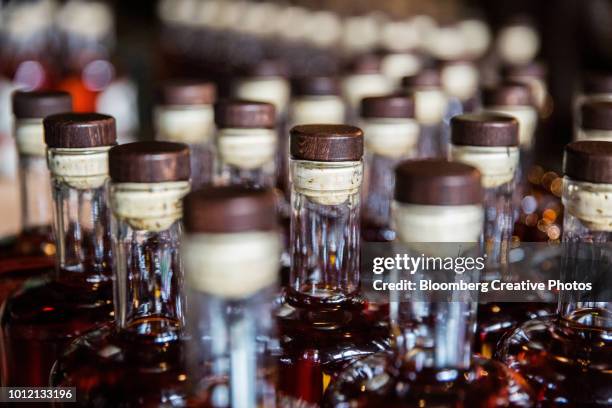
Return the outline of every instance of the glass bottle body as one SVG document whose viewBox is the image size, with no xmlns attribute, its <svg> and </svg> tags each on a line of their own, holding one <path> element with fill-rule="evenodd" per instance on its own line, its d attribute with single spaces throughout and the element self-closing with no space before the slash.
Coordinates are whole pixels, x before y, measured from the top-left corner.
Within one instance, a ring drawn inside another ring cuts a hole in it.
<svg viewBox="0 0 612 408">
<path fill-rule="evenodd" d="M 55 273 L 41 278 L 33 278 L 25 283 L 22 290 L 9 297 L 4 304 L 1 324 L 2 332 L 3 380 L 5 384 L 15 386 L 48 386 L 51 367 L 63 350 L 74 337 L 112 318 L 112 288 L 110 276 L 111 252 L 110 248 L 109 217 L 106 201 L 105 175 L 88 185 L 81 185 L 77 188 L 61 179 L 54 178 L 52 187 L 55 213 L 55 232 L 57 239 L 57 261 Z M 106 154 L 101 154 L 102 158 L 106 160 Z"/>
<path fill-rule="evenodd" d="M 280 362 L 280 388 L 284 393 L 307 402 L 320 403 L 326 385 L 343 367 L 356 359 L 384 349 L 388 332 L 385 318 L 371 313 L 366 302 L 359 293 L 359 190 L 329 202 L 295 191 L 292 194 L 292 221 L 291 236 L 292 260 L 290 284 L 286 291 L 285 302 L 278 313 L 283 352 Z M 347 165 L 339 162 L 338 166 Z"/>
</svg>

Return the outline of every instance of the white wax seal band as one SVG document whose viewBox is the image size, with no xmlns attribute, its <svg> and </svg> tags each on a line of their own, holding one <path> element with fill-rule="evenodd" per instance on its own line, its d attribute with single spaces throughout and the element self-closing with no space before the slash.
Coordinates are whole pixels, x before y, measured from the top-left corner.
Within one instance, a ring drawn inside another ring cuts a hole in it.
<svg viewBox="0 0 612 408">
<path fill-rule="evenodd" d="M 597 141 L 608 141 L 608 142 L 612 141 L 612 131 L 610 130 L 588 129 L 584 129 L 580 128 L 578 132 L 576 139 L 578 140 Z"/>
<path fill-rule="evenodd" d="M 219 130 L 217 141 L 217 149 L 219 157 L 222 163 L 242 169 L 249 170 L 259 168 L 274 161 L 278 138 L 277 134 L 273 129 L 249 128 L 226 128 Z"/>
<path fill-rule="evenodd" d="M 17 149 L 20 154 L 44 157 L 46 153 L 46 146 L 44 140 L 44 131 L 42 119 L 21 119 L 16 121 L 15 126 L 15 137 Z"/>
<path fill-rule="evenodd" d="M 236 89 L 236 96 L 241 99 L 267 102 L 275 105 L 277 115 L 285 110 L 289 100 L 290 94 L 290 88 L 288 82 L 283 78 L 276 78 L 251 78 L 240 80 Z"/>
<path fill-rule="evenodd" d="M 365 151 L 372 153 L 393 158 L 412 156 L 417 146 L 419 137 L 419 127 L 416 121 L 411 119 L 369 119 L 363 121 L 360 126 L 364 132 Z"/>
<path fill-rule="evenodd" d="M 482 232 L 484 217 L 484 211 L 482 205 L 444 206 L 409 204 L 393 201 L 393 216 L 394 228 L 400 242 L 407 243 L 452 242 L 478 242 Z"/>
<path fill-rule="evenodd" d="M 438 124 L 442 122 L 447 110 L 448 101 L 446 95 L 442 90 L 435 88 L 419 88 L 414 90 L 415 102 L 415 115 L 418 122 L 428 126 Z"/>
<path fill-rule="evenodd" d="M 488 188 L 497 187 L 512 181 L 514 177 L 519 164 L 519 147 L 487 146 L 466 146 L 450 145 L 450 160 L 463 163 L 476 167 L 481 173 L 481 180 L 483 187 Z"/>
<path fill-rule="evenodd" d="M 595 231 L 612 231 L 612 184 L 598 184 L 585 182 L 581 182 L 564 177 L 563 203 L 566 211 L 573 216 L 577 218 L 589 229 Z"/>
<path fill-rule="evenodd" d="M 344 123 L 345 117 L 345 106 L 342 100 L 336 96 L 314 96 L 310 97 L 303 97 L 295 99 L 291 105 L 291 120 L 294 125 L 317 123 L 320 124 L 331 124 Z"/>
<path fill-rule="evenodd" d="M 291 175 L 293 186 L 296 192 L 307 196 L 313 201 L 323 205 L 337 205 L 343 203 L 352 195 L 359 193 L 362 181 L 363 173 L 363 164 L 361 161 L 349 162 L 320 162 L 296 160 L 291 160 Z"/>
<path fill-rule="evenodd" d="M 515 117 L 519 123 L 519 142 L 521 147 L 528 148 L 532 145 L 533 142 L 538 120 L 538 114 L 535 108 L 528 106 L 493 106 L 485 108 L 487 112 L 498 113 L 509 115 Z"/>
<path fill-rule="evenodd" d="M 49 148 L 47 151 L 47 159 L 49 169 L 53 178 L 67 184 L 76 189 L 90 189 L 102 187 L 108 176 L 108 152 L 112 146 L 102 146 L 104 147 L 86 148 Z"/>
<path fill-rule="evenodd" d="M 110 201 L 112 210 L 116 217 L 125 221 L 133 228 L 139 230 L 162 231 L 167 229 L 182 217 L 182 198 L 189 192 L 190 186 L 188 181 L 180 181 L 176 182 L 144 183 L 113 183 L 110 190 Z"/>
<path fill-rule="evenodd" d="M 212 105 L 198 105 L 180 106 L 161 106 L 155 109 L 155 118 L 157 135 L 156 139 L 165 141 L 180 142 L 190 144 L 204 144 L 212 140 L 214 136 L 214 113 Z"/>
<path fill-rule="evenodd" d="M 344 78 L 342 82 L 342 91 L 350 106 L 355 109 L 359 106 L 361 99 L 368 96 L 381 95 L 389 93 L 392 91 L 392 83 L 388 78 L 381 74 L 374 73 L 372 74 L 362 74 L 350 75 Z"/>
<path fill-rule="evenodd" d="M 181 247 L 181 255 L 187 283 L 190 289 L 229 299 L 241 299 L 249 297 L 261 290 L 276 284 L 279 273 L 279 262 L 281 251 L 281 246 L 278 234 L 274 232 L 249 232 L 247 233 L 208 234 L 193 234 L 184 237 Z"/>
<path fill-rule="evenodd" d="M 478 90 L 479 78 L 478 69 L 472 64 L 464 63 L 466 64 L 452 64 L 443 68 L 441 74 L 441 80 L 444 88 L 448 94 L 461 100 L 466 100 L 472 97 Z"/>
</svg>

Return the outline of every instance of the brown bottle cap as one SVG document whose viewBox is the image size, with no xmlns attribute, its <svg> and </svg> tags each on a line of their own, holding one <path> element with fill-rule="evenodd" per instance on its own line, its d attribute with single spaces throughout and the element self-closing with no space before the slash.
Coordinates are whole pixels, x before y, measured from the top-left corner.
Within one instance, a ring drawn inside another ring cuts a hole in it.
<svg viewBox="0 0 612 408">
<path fill-rule="evenodd" d="M 583 89 L 586 94 L 607 94 L 612 93 L 612 73 L 596 72 L 590 72 L 584 77 L 583 84 Z"/>
<path fill-rule="evenodd" d="M 276 196 L 272 190 L 257 190 L 236 186 L 227 186 L 223 187 L 209 187 L 189 193 L 184 200 L 183 222 L 187 231 L 191 233 L 233 233 L 255 231 L 272 231 L 277 229 L 277 223 Z"/>
<path fill-rule="evenodd" d="M 116 130 L 115 119 L 108 115 L 93 113 L 65 113 L 48 116 L 44 120 L 45 142 L 49 148 L 87 148 L 94 147 L 111 146 L 116 144 Z"/>
<path fill-rule="evenodd" d="M 263 59 L 249 67 L 245 74 L 249 77 L 287 77 L 289 73 L 289 70 L 287 65 L 284 61 L 275 59 Z"/>
<path fill-rule="evenodd" d="M 533 106 L 534 104 L 531 88 L 527 84 L 515 81 L 508 81 L 494 88 L 485 89 L 483 92 L 483 102 L 485 107 L 500 106 Z"/>
<path fill-rule="evenodd" d="M 61 91 L 43 91 L 29 92 L 15 91 L 12 96 L 13 112 L 17 119 L 40 118 L 55 114 L 68 112 L 72 112 L 72 99 L 69 93 Z"/>
<path fill-rule="evenodd" d="M 414 75 L 408 76 L 402 78 L 402 87 L 406 89 L 428 87 L 437 88 L 442 86 L 440 72 L 437 68 L 427 68 Z"/>
<path fill-rule="evenodd" d="M 612 101 L 602 100 L 586 100 L 581 106 L 581 121 L 580 126 L 584 129 L 607 130 L 612 130 Z"/>
<path fill-rule="evenodd" d="M 572 179 L 594 183 L 612 183 L 612 142 L 598 141 L 580 141 L 571 143 L 566 146 L 564 154 L 563 167 L 564 174 Z"/>
<path fill-rule="evenodd" d="M 381 67 L 382 59 L 380 55 L 370 53 L 356 56 L 347 64 L 346 71 L 350 74 L 364 75 L 367 74 L 377 74 L 381 72 Z"/>
<path fill-rule="evenodd" d="M 384 96 L 367 97 L 361 100 L 361 116 L 364 118 L 414 118 L 415 112 L 415 102 L 413 96 L 409 95 L 388 95 Z"/>
<path fill-rule="evenodd" d="M 153 141 L 137 142 L 119 145 L 109 149 L 109 171 L 111 179 L 116 182 L 152 183 L 189 180 L 190 174 L 190 159 L 188 146 L 180 143 Z"/>
<path fill-rule="evenodd" d="M 547 69 L 545 65 L 538 61 L 534 61 L 529 63 L 521 65 L 511 65 L 505 66 L 502 70 L 502 76 L 509 79 L 518 78 L 532 78 L 541 80 L 545 80 L 547 76 Z"/>
<path fill-rule="evenodd" d="M 481 113 L 479 114 L 467 114 L 455 116 L 451 119 L 451 137 L 452 143 L 456 145 L 479 146 L 519 146 L 519 124 L 516 118 L 506 115 L 491 113 Z"/>
<path fill-rule="evenodd" d="M 361 159 L 363 155 L 363 133 L 361 129 L 349 125 L 313 124 L 311 125 L 301 125 L 293 127 L 290 132 L 290 153 L 294 159 L 304 160 L 330 162 L 351 161 L 357 161 Z"/>
<path fill-rule="evenodd" d="M 463 205 L 480 204 L 483 197 L 480 172 L 474 167 L 458 162 L 451 162 L 438 159 L 428 159 L 424 160 L 411 160 L 402 162 L 396 168 L 395 199 L 399 202 L 411 204 L 430 205 Z"/>
<path fill-rule="evenodd" d="M 243 100 L 225 100 L 215 104 L 214 115 L 216 125 L 220 128 L 274 128 L 276 125 L 275 106 L 269 103 Z"/>
<path fill-rule="evenodd" d="M 336 96 L 340 95 L 340 85 L 337 78 L 329 76 L 313 76 L 311 77 L 306 77 L 296 78 L 292 83 L 292 91 L 295 96 L 323 96 L 332 95 Z"/>
<path fill-rule="evenodd" d="M 159 91 L 159 96 L 160 102 L 164 105 L 198 105 L 213 104 L 216 99 L 216 87 L 214 83 L 206 81 L 190 80 L 172 80 L 164 83 Z"/>
</svg>

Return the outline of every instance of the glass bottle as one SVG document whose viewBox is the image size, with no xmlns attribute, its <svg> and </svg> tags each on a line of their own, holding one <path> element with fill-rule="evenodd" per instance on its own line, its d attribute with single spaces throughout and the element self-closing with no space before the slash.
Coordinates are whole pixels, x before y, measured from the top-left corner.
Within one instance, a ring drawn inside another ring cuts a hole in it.
<svg viewBox="0 0 612 408">
<path fill-rule="evenodd" d="M 421 137 L 419 143 L 419 157 L 429 157 L 446 158 L 448 149 L 450 142 L 447 138 L 447 132 L 445 130 L 444 119 L 448 116 L 449 108 L 449 103 L 448 98 L 443 89 L 439 70 L 432 68 L 426 68 L 415 75 L 406 77 L 402 79 L 402 88 L 407 91 L 414 93 L 415 103 L 415 116 L 421 128 Z"/>
<path fill-rule="evenodd" d="M 215 130 L 213 105 L 216 99 L 216 88 L 213 82 L 189 80 L 166 81 L 162 86 L 160 92 L 160 101 L 155 110 L 156 140 L 189 144 L 191 159 L 191 178 L 192 188 L 196 189 L 204 185 L 212 183 L 214 172 L 214 136 Z"/>
<path fill-rule="evenodd" d="M 77 405 L 103 407 L 184 405 L 188 394 L 188 389 L 184 361 L 186 351 L 182 336 L 184 321 L 183 271 L 179 254 L 179 243 L 182 230 L 182 197 L 189 192 L 190 160 L 187 144 L 168 142 L 134 142 L 113 147 L 108 154 L 110 175 L 109 200 L 113 216 L 112 231 L 115 314 L 115 324 L 105 324 L 77 338 L 71 344 L 55 364 L 51 373 L 52 386 L 76 387 Z"/>
<path fill-rule="evenodd" d="M 390 95 L 363 98 L 361 104 L 361 127 L 364 131 L 365 169 L 362 193 L 362 208 L 361 233 L 364 240 L 370 242 L 386 242 L 395 240 L 395 234 L 391 226 L 391 203 L 393 199 L 394 177 L 394 169 L 397 164 L 404 159 L 418 157 L 417 151 L 419 140 L 419 126 L 415 119 L 415 104 L 413 95 Z"/>
<path fill-rule="evenodd" d="M 278 139 L 275 128 L 276 120 L 274 105 L 269 103 L 230 99 L 218 103 L 215 107 L 215 120 L 218 130 L 215 142 L 218 160 L 218 173 L 214 184 L 221 185 L 241 185 L 253 188 L 275 188 L 277 175 L 275 159 L 277 151 Z"/>
<path fill-rule="evenodd" d="M 208 407 L 276 407 L 279 396 L 276 389 L 278 344 L 273 308 L 276 295 L 280 252 L 281 246 L 278 238 L 275 194 L 269 190 L 256 190 L 238 186 L 206 188 L 186 196 L 184 214 L 186 234 L 180 251 L 185 266 L 187 294 L 187 325 L 190 336 L 188 340 L 188 365 L 193 393 L 189 406 Z"/>
<path fill-rule="evenodd" d="M 21 211 L 21 232 L 0 244 L 0 303 L 28 277 L 53 270 L 53 263 L 55 252 L 55 243 L 51 228 L 52 219 L 51 186 L 49 172 L 47 166 L 42 120 L 47 115 L 71 111 L 71 97 L 63 92 L 37 91 L 39 92 L 17 92 L 13 94 L 13 110 L 15 117 L 14 133 L 19 157 L 19 176 Z"/>
<path fill-rule="evenodd" d="M 325 76 L 317 76 L 313 77 L 304 77 L 295 79 L 292 83 L 292 98 L 289 110 L 289 119 L 291 126 L 307 124 L 333 124 L 344 123 L 346 115 L 346 107 L 344 102 L 341 97 L 340 85 L 336 77 Z"/>
<path fill-rule="evenodd" d="M 56 263 L 54 276 L 28 281 L 22 290 L 13 295 L 4 302 L 1 316 L 3 372 L 2 379 L 6 386 L 48 386 L 51 367 L 63 350 L 74 337 L 112 318 L 110 216 L 106 201 L 106 182 L 108 175 L 108 150 L 116 143 L 115 120 L 108 115 L 67 113 L 49 116 L 44 119 L 45 138 L 54 202 L 54 234 L 56 238 Z"/>
<path fill-rule="evenodd" d="M 360 293 L 360 193 L 362 177 L 363 133 L 359 128 L 346 125 L 301 125 L 291 129 L 291 172 L 292 182 L 291 243 L 291 264 L 290 279 L 283 304 L 278 313 L 283 352 L 281 359 L 280 388 L 286 394 L 310 403 L 320 403 L 325 387 L 344 365 L 357 358 L 379 351 L 385 346 L 386 318 L 369 313 L 368 305 Z"/>
<path fill-rule="evenodd" d="M 373 96 L 389 94 L 393 91 L 393 84 L 381 71 L 381 57 L 374 54 L 365 54 L 356 57 L 351 61 L 344 76 L 341 81 L 342 94 L 348 106 L 346 118 L 346 123 L 355 124 L 358 122 L 360 104 L 362 99 L 368 96 Z"/>
<path fill-rule="evenodd" d="M 566 208 L 563 233 L 563 260 L 561 270 L 560 282 L 571 285 L 576 282 L 591 283 L 592 289 L 574 287 L 559 291 L 558 311 L 555 316 L 527 321 L 512 331 L 502 340 L 498 356 L 513 369 L 521 373 L 534 387 L 539 397 L 539 406 L 609 406 L 612 400 L 610 357 L 612 353 L 612 305 L 609 301 L 610 275 L 610 256 L 608 246 L 611 237 L 610 220 L 612 209 L 606 198 L 612 187 L 612 143 L 599 141 L 578 141 L 566 146 L 564 158 L 563 202 Z"/>
<path fill-rule="evenodd" d="M 477 308 L 477 299 L 467 291 L 448 291 L 448 297 L 436 298 L 422 291 L 404 292 L 396 298 L 397 310 L 391 320 L 393 337 L 391 351 L 377 354 L 357 361 L 340 373 L 326 394 L 323 406 L 379 407 L 424 406 L 465 407 L 520 406 L 532 406 L 530 391 L 513 373 L 500 363 L 472 356 L 472 344 Z M 456 253 L 458 244 L 465 250 L 459 251 L 463 256 L 472 252 L 471 248 L 477 248 L 481 237 L 484 218 L 480 173 L 474 168 L 465 164 L 433 159 L 402 162 L 396 169 L 395 201 L 393 215 L 399 244 L 409 256 L 447 257 Z M 450 271 L 450 281 L 478 282 L 478 268 L 458 275 L 454 269 Z M 443 273 L 435 270 L 418 270 L 416 279 L 435 279 Z"/>
</svg>

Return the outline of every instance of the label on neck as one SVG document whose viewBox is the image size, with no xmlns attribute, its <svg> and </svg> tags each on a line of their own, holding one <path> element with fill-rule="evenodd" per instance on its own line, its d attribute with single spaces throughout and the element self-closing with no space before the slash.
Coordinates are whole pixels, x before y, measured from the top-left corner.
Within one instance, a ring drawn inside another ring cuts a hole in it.
<svg viewBox="0 0 612 408">
<path fill-rule="evenodd" d="M 236 89 L 236 96 L 242 99 L 267 102 L 275 105 L 277 116 L 282 114 L 286 109 L 290 95 L 290 88 L 288 83 L 284 78 L 278 77 L 270 78 L 254 78 L 244 79 L 239 82 Z"/>
<path fill-rule="evenodd" d="M 51 148 L 47 150 L 47 156 L 48 166 L 53 178 L 69 185 L 70 187 L 78 189 L 93 189 L 101 187 L 105 182 L 108 177 L 108 152 L 112 146 L 102 146 L 104 147 L 86 148 Z"/>
<path fill-rule="evenodd" d="M 448 101 L 445 94 L 441 89 L 435 88 L 420 88 L 415 90 L 415 115 L 418 122 L 424 125 L 429 126 L 438 124 L 442 122 L 447 110 Z"/>
<path fill-rule="evenodd" d="M 564 176 L 563 183 L 563 203 L 567 212 L 578 219 L 589 229 L 595 231 L 612 231 L 612 184 L 599 184 L 573 180 Z"/>
<path fill-rule="evenodd" d="M 577 140 L 598 141 L 608 141 L 608 142 L 612 141 L 612 130 L 587 129 L 579 128 L 577 135 Z"/>
<path fill-rule="evenodd" d="M 411 119 L 369 119 L 362 122 L 361 126 L 364 132 L 366 151 L 383 156 L 392 158 L 409 157 L 413 156 L 418 143 L 420 129 L 416 121 Z"/>
<path fill-rule="evenodd" d="M 444 206 L 432 205 L 406 204 L 393 201 L 393 220 L 399 241 L 405 243 L 426 243 L 443 242 L 474 243 L 479 241 L 482 232 L 484 219 L 484 211 L 481 205 Z"/>
<path fill-rule="evenodd" d="M 182 199 L 190 190 L 189 181 L 179 181 L 177 182 L 143 183 L 117 183 L 111 185 L 110 196 L 111 208 L 116 217 L 123 220 L 136 230 L 145 230 L 157 232 L 165 230 L 169 228 L 182 217 Z"/>
<path fill-rule="evenodd" d="M 307 196 L 311 200 L 322 205 L 336 205 L 341 204 L 348 200 L 349 196 L 359 193 L 361 186 L 363 174 L 363 165 L 362 161 L 349 162 L 323 162 L 291 160 L 291 172 L 293 187 L 297 193 Z"/>
<path fill-rule="evenodd" d="M 357 109 L 363 98 L 370 96 L 386 94 L 392 92 L 392 85 L 390 80 L 382 74 L 372 73 L 374 74 L 362 74 L 350 75 L 344 78 L 342 82 L 342 89 L 347 101 L 353 109 Z"/>
<path fill-rule="evenodd" d="M 519 147 L 487 146 L 466 146 L 450 145 L 450 157 L 452 161 L 461 162 L 476 167 L 481 173 L 483 187 L 488 188 L 498 187 L 513 180 L 519 164 Z"/>
<path fill-rule="evenodd" d="M 214 124 L 214 113 L 212 105 L 191 105 L 187 106 L 160 106 L 155 109 L 155 119 L 157 135 L 157 139 L 167 141 L 191 144 L 205 144 L 213 139 L 215 127 Z"/>
<path fill-rule="evenodd" d="M 320 124 L 333 124 L 344 123 L 345 119 L 345 106 L 342 100 L 336 96 L 313 96 L 309 97 L 302 97 L 294 100 L 291 105 L 291 120 L 294 125 L 317 123 Z"/>
<path fill-rule="evenodd" d="M 273 162 L 275 157 L 278 137 L 275 130 L 271 129 L 251 128 L 252 129 L 236 128 L 219 129 L 217 141 L 217 147 L 220 160 L 224 163 L 237 168 L 246 170 L 250 170 L 262 167 L 267 164 Z"/>
<path fill-rule="evenodd" d="M 465 63 L 467 64 L 453 64 L 443 68 L 441 74 L 441 80 L 444 88 L 449 95 L 457 98 L 462 101 L 470 99 L 478 90 L 479 76 L 477 68 L 474 65 Z"/>
<path fill-rule="evenodd" d="M 46 146 L 44 140 L 44 131 L 42 119 L 20 119 L 15 121 L 15 137 L 18 154 L 44 157 L 46 153 Z"/>
<path fill-rule="evenodd" d="M 242 299 L 247 298 L 266 288 L 276 285 L 279 274 L 279 262 L 281 251 L 280 239 L 276 232 L 248 232 L 246 233 L 211 234 L 193 234 L 184 237 L 181 247 L 181 255 L 185 270 L 187 284 L 194 290 L 229 299 Z"/>
<path fill-rule="evenodd" d="M 538 119 L 537 111 L 533 107 L 527 106 L 493 106 L 486 109 L 488 112 L 504 114 L 515 117 L 519 123 L 519 143 L 522 148 L 530 148 L 534 141 L 534 135 L 536 130 Z"/>
</svg>

